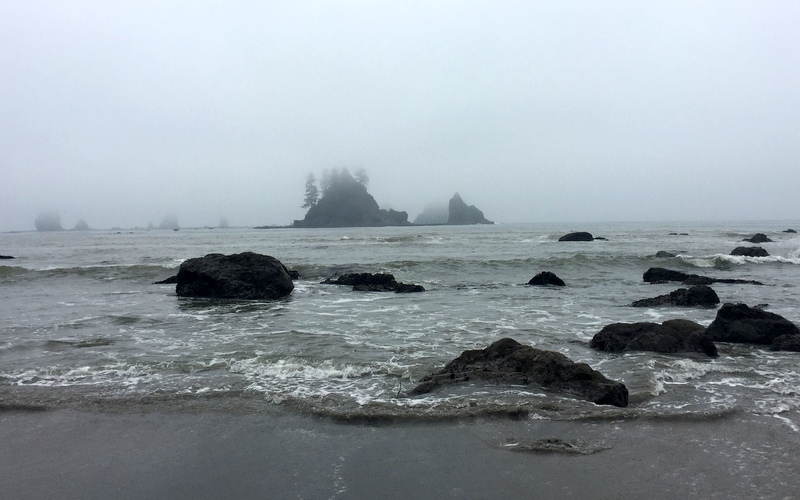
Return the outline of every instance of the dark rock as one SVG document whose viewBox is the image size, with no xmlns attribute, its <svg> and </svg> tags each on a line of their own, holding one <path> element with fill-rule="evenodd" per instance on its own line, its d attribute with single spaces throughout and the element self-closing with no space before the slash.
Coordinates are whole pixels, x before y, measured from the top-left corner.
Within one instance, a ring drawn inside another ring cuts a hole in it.
<svg viewBox="0 0 800 500">
<path fill-rule="evenodd" d="M 592 241 L 595 239 L 591 233 L 585 232 L 574 232 L 564 235 L 558 239 L 559 242 L 566 241 Z"/>
<path fill-rule="evenodd" d="M 747 247 L 741 246 L 735 248 L 731 253 L 732 256 L 760 257 L 768 257 L 769 253 L 764 249 L 758 246 L 752 247 Z"/>
<path fill-rule="evenodd" d="M 287 272 L 292 280 L 296 280 L 301 278 L 300 274 L 297 270 L 293 270 L 287 269 Z"/>
<path fill-rule="evenodd" d="M 594 240 L 599 241 L 607 241 L 609 240 L 605 237 L 596 236 L 595 238 L 594 236 Z"/>
<path fill-rule="evenodd" d="M 154 284 L 177 284 L 178 282 L 178 278 L 177 274 L 167 278 L 163 280 L 152 283 Z"/>
<path fill-rule="evenodd" d="M 501 384 L 527 385 L 532 384 L 549 391 L 563 393 L 596 403 L 623 407 L 628 405 L 628 391 L 624 384 L 610 380 L 584 363 L 576 363 L 560 353 L 525 346 L 510 338 L 504 338 L 481 350 L 467 350 L 440 370 L 424 377 L 416 387 L 410 391 L 410 395 L 425 394 L 445 385 L 476 380 Z"/>
<path fill-rule="evenodd" d="M 660 258 L 673 258 L 677 256 L 677 254 L 665 251 L 661 250 L 663 251 L 658 251 L 655 255 L 655 257 Z"/>
<path fill-rule="evenodd" d="M 748 242 L 753 243 L 760 243 L 771 242 L 773 241 L 764 234 L 762 233 L 756 233 L 755 235 L 750 238 L 749 238 L 742 240 Z"/>
<path fill-rule="evenodd" d="M 15 259 L 15 257 L 11 256 L 4 255 L 0 255 L 0 260 L 9 259 Z"/>
<path fill-rule="evenodd" d="M 716 347 L 702 325 L 685 319 L 676 319 L 666 321 L 661 324 L 648 322 L 630 323 L 614 323 L 606 326 L 590 340 L 590 347 L 605 352 L 645 351 L 664 353 L 697 352 L 702 353 L 710 357 L 717 357 L 717 351 Z"/>
<path fill-rule="evenodd" d="M 789 229 L 782 231 L 785 233 L 797 233 L 797 231 L 793 229 L 789 228 Z"/>
<path fill-rule="evenodd" d="M 668 294 L 646 299 L 636 301 L 631 304 L 634 307 L 680 306 L 681 307 L 713 307 L 720 302 L 719 298 L 713 289 L 705 285 L 695 285 L 689 288 L 682 288 L 674 291 Z"/>
<path fill-rule="evenodd" d="M 454 193 L 456 194 L 450 199 L 447 224 L 452 225 L 488 224 L 493 224 L 493 222 L 486 219 L 482 211 L 474 206 L 467 206 L 458 193 Z"/>
<path fill-rule="evenodd" d="M 328 284 L 352 286 L 354 291 L 367 291 L 408 293 L 425 291 L 424 286 L 411 284 L 399 283 L 392 274 L 384 273 L 351 273 L 340 276 L 335 279 L 329 278 L 322 282 L 322 284 Z"/>
<path fill-rule="evenodd" d="M 791 351 L 800 352 L 800 335 L 782 335 L 774 340 L 770 346 L 770 349 L 774 351 Z"/>
<path fill-rule="evenodd" d="M 647 270 L 643 275 L 643 281 L 650 283 L 680 282 L 686 285 L 709 285 L 715 283 L 740 284 L 747 284 L 762 285 L 762 283 L 754 280 L 731 279 L 723 278 L 715 278 L 686 273 L 682 272 L 658 267 L 654 267 Z"/>
<path fill-rule="evenodd" d="M 791 322 L 779 315 L 757 308 L 751 308 L 744 304 L 725 303 L 718 311 L 716 318 L 707 328 L 707 332 L 714 341 L 763 345 L 773 344 L 779 337 L 787 335 L 800 335 L 800 329 Z"/>
<path fill-rule="evenodd" d="M 565 286 L 565 282 L 552 272 L 548 271 L 543 271 L 533 277 L 527 284 L 530 285 L 544 286 L 548 285 L 557 286 Z"/>
<path fill-rule="evenodd" d="M 293 289 L 293 284 L 285 266 L 275 258 L 250 252 L 231 255 L 209 254 L 203 257 L 190 259 L 181 264 L 177 277 L 176 293 L 180 296 L 192 297 L 236 298 L 243 299 L 275 299 L 289 295 Z"/>
</svg>

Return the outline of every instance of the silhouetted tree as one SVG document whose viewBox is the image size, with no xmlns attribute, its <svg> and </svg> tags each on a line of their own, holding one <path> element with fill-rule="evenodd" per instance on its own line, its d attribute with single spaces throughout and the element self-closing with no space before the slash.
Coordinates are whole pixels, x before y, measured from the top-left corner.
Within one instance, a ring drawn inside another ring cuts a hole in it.
<svg viewBox="0 0 800 500">
<path fill-rule="evenodd" d="M 305 201 L 301 208 L 308 208 L 312 207 L 316 205 L 319 199 L 320 194 L 318 189 L 316 185 L 316 179 L 313 173 L 309 173 L 306 180 L 306 184 Z"/>
</svg>

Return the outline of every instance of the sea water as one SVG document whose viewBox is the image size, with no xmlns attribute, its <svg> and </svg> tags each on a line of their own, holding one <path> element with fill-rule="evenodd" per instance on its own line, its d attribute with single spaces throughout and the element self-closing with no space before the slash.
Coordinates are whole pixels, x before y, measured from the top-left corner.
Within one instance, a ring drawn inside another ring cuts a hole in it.
<svg viewBox="0 0 800 500">
<path fill-rule="evenodd" d="M 718 344 L 720 356 L 714 359 L 692 354 L 667 355 L 644 352 L 609 354 L 589 349 L 590 338 L 608 323 L 686 318 L 707 326 L 715 318 L 716 308 L 632 308 L 632 301 L 672 292 L 680 284 L 645 284 L 641 275 L 652 266 L 723 278 L 754 279 L 765 284 L 714 284 L 721 301 L 760 305 L 800 325 L 800 236 L 782 231 L 800 222 L 783 222 L 551 224 L 312 229 L 213 229 L 29 232 L 0 234 L 0 253 L 17 258 L 0 261 L 0 389 L 18 399 L 51 405 L 151 404 L 155 401 L 214 401 L 223 408 L 234 408 L 241 402 L 346 418 L 375 416 L 407 419 L 522 412 L 534 418 L 558 419 L 655 417 L 684 418 L 740 412 L 774 416 L 780 425 L 800 431 L 800 354 L 747 345 Z M 449 388 L 425 396 L 408 397 L 404 394 L 421 378 L 466 350 L 483 348 L 504 336 L 541 349 L 556 350 L 628 386 L 631 406 L 624 409 L 596 405 L 525 386 L 480 385 Z M 271 301 L 212 300 L 177 297 L 174 285 L 152 284 L 175 274 L 182 261 L 210 253 L 235 253 L 250 251 L 274 256 L 301 274 L 289 298 Z M 352 291 L 350 287 L 320 284 L 324 279 L 350 272 L 393 273 L 398 281 L 423 285 L 426 292 L 405 294 Z M 761 244 L 771 257 L 730 257 L 730 251 L 756 232 L 764 232 L 775 242 Z M 552 271 L 566 282 L 567 287 L 531 287 L 525 283 L 540 271 Z M 558 242 L 560 236 L 577 229 L 608 239 L 589 242 Z M 677 257 L 655 258 L 658 250 L 673 252 Z"/>
</svg>

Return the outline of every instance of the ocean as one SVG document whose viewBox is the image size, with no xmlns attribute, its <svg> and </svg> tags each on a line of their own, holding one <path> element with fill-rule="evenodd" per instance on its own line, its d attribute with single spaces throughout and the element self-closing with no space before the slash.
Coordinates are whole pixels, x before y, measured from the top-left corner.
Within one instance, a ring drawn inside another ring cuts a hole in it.
<svg viewBox="0 0 800 500">
<path fill-rule="evenodd" d="M 593 335 L 609 323 L 687 318 L 707 326 L 716 316 L 716 308 L 632 308 L 630 302 L 671 292 L 680 284 L 645 284 L 641 275 L 652 266 L 717 277 L 757 280 L 765 284 L 713 284 L 721 301 L 760 305 L 800 325 L 800 236 L 782 231 L 800 227 L 800 221 L 542 224 L 314 229 L 250 229 L 114 230 L 0 233 L 0 254 L 17 257 L 0 263 L 0 396 L 16 406 L 83 409 L 147 409 L 154 405 L 178 412 L 200 407 L 226 413 L 271 408 L 347 421 L 432 421 L 505 414 L 555 421 L 661 418 L 690 421 L 727 415 L 768 417 L 775 427 L 794 434 L 800 432 L 800 354 L 747 345 L 719 344 L 719 358 L 639 352 L 611 354 L 594 351 L 588 344 Z M 421 378 L 466 350 L 482 348 L 505 336 L 541 349 L 556 350 L 626 384 L 631 397 L 629 408 L 602 406 L 525 386 L 457 386 L 415 398 L 404 395 Z M 210 253 L 238 253 L 246 250 L 271 255 L 301 274 L 289 298 L 273 301 L 208 300 L 176 297 L 175 285 L 153 284 L 175 274 L 182 261 Z M 320 281 L 349 272 L 390 272 L 401 282 L 424 285 L 426 292 L 407 294 L 360 292 Z M 729 256 L 731 250 L 759 231 L 775 241 L 761 245 L 771 256 L 759 258 Z M 566 281 L 567 287 L 531 287 L 525 283 L 541 271 L 551 271 Z M 607 239 L 590 242 L 557 242 L 559 236 L 579 229 Z M 656 258 L 659 249 L 675 253 L 677 257 Z"/>
</svg>

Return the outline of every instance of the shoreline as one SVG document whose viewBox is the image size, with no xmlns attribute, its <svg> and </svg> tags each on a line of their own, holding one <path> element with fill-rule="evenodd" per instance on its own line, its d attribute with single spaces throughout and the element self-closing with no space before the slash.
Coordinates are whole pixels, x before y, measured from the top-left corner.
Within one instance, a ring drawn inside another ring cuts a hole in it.
<svg viewBox="0 0 800 500">
<path fill-rule="evenodd" d="M 623 420 L 610 422 L 558 421 L 535 419 L 468 419 L 441 423 L 344 424 L 276 409 L 261 414 L 231 414 L 215 412 L 97 412 L 59 409 L 42 411 L 0 411 L 0 430 L 4 444 L 0 453 L 0 487 L 9 498 L 267 498 L 463 498 L 615 498 L 782 498 L 797 495 L 796 457 L 800 451 L 800 436 L 772 417 L 740 414 L 700 421 Z"/>
</svg>

